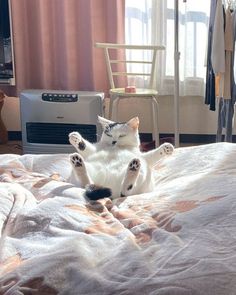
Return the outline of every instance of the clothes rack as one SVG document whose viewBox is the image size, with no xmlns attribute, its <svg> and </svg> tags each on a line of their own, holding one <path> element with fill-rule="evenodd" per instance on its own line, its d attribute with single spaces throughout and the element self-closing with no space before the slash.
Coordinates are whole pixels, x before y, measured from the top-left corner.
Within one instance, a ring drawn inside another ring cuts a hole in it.
<svg viewBox="0 0 236 295">
<path fill-rule="evenodd" d="M 175 0 L 174 13 L 174 26 L 175 30 L 174 39 L 175 47 L 174 45 L 175 50 L 174 55 L 174 122 L 175 130 L 174 135 L 175 143 L 175 147 L 179 147 L 179 62 L 180 58 L 179 45 L 179 0 Z"/>
<path fill-rule="evenodd" d="M 175 138 L 175 147 L 179 147 L 180 136 L 179 131 L 179 63 L 180 59 L 179 42 L 179 0 L 175 0 L 174 7 L 174 29 L 175 33 L 174 42 L 175 46 L 174 47 L 174 122 L 175 130 L 174 134 Z M 186 1 L 188 0 L 183 0 L 184 3 L 188 2 Z"/>
</svg>

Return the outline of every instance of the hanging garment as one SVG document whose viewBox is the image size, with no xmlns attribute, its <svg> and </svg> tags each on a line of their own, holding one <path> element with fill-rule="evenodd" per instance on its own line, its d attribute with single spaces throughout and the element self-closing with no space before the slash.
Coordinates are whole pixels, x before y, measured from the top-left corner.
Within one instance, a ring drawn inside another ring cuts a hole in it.
<svg viewBox="0 0 236 295">
<path fill-rule="evenodd" d="M 222 0 L 217 0 L 215 15 L 213 32 L 212 41 L 212 49 L 211 58 L 213 70 L 215 75 L 217 75 L 221 73 L 225 73 L 225 40 L 224 19 L 224 11 L 222 3 Z"/>
<path fill-rule="evenodd" d="M 232 81 L 232 63 L 231 63 L 234 44 L 233 46 L 234 39 L 233 32 L 233 14 L 228 7 L 225 14 L 225 27 L 223 39 L 218 37 L 218 41 L 224 43 L 224 54 L 220 53 L 220 55 L 215 52 L 212 51 L 212 60 L 218 58 L 224 61 L 215 62 L 216 67 L 213 66 L 213 69 L 216 76 L 216 97 L 222 97 L 225 99 L 231 99 Z M 224 23 L 221 22 L 223 29 L 224 27 Z M 213 57 L 214 53 L 217 55 Z"/>
<path fill-rule="evenodd" d="M 211 58 L 212 54 L 212 43 L 214 26 L 215 14 L 216 12 L 217 0 L 211 0 L 210 17 L 209 21 L 208 36 L 207 54 L 207 58 L 206 81 L 205 100 L 205 104 L 209 105 L 210 110 L 215 111 L 215 102 L 216 98 L 215 91 L 215 75 L 213 70 Z"/>
<path fill-rule="evenodd" d="M 232 58 L 234 46 L 233 22 L 234 20 L 234 13 L 231 12 L 229 8 L 228 8 L 226 12 L 226 17 L 225 38 L 225 67 L 224 86 L 223 93 L 222 97 L 225 99 L 231 99 L 232 81 Z"/>
<path fill-rule="evenodd" d="M 234 101 L 231 99 L 225 99 L 221 98 L 219 99 L 218 120 L 217 133 L 216 138 L 216 142 L 220 142 L 224 141 L 228 142 L 232 142 L 233 119 L 234 115 L 234 108 L 235 98 Z M 225 130 L 225 136 L 223 136 L 223 130 Z"/>
<path fill-rule="evenodd" d="M 236 87 L 235 83 L 233 70 L 234 68 L 235 48 L 236 32 L 235 28 L 236 24 L 236 12 L 232 13 L 228 8 L 226 14 L 225 39 L 225 73 L 222 77 L 223 85 L 222 89 L 220 89 L 222 95 L 219 100 L 218 123 L 216 141 L 219 142 L 223 140 L 223 129 L 225 129 L 225 136 L 224 140 L 228 142 L 232 142 L 233 119 L 234 117 L 234 106 L 236 99 Z"/>
</svg>

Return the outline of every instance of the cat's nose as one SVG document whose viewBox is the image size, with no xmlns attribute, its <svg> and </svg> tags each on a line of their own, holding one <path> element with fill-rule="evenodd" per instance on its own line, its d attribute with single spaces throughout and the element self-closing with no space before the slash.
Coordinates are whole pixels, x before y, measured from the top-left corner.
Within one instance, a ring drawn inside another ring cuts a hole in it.
<svg viewBox="0 0 236 295">
<path fill-rule="evenodd" d="M 112 141 L 112 145 L 115 145 L 117 142 L 118 141 Z"/>
</svg>

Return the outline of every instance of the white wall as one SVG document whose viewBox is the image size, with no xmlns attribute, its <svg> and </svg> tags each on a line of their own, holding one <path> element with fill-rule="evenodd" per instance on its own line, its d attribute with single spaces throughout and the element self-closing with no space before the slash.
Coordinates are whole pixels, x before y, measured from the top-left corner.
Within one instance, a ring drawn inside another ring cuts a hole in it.
<svg viewBox="0 0 236 295">
<path fill-rule="evenodd" d="M 208 107 L 204 103 L 204 99 L 199 97 L 185 97 L 180 99 L 180 133 L 189 134 L 216 134 L 217 118 L 217 112 L 209 111 Z M 122 102 L 120 108 L 120 121 L 124 121 L 133 116 L 138 115 L 141 122 L 140 127 L 140 131 L 146 133 L 151 132 L 150 126 L 149 115 L 151 110 L 146 103 L 140 101 L 137 105 L 137 100 L 131 100 Z M 7 97 L 3 105 L 2 116 L 8 131 L 21 131 L 20 120 L 20 116 L 19 99 L 15 97 Z M 174 121 L 173 116 L 174 112 L 173 107 L 173 97 L 164 96 L 166 97 L 159 97 L 159 120 L 160 124 L 159 129 L 160 133 L 174 133 Z"/>
<path fill-rule="evenodd" d="M 180 133 L 189 134 L 216 134 L 217 122 L 217 111 L 215 112 L 209 111 L 208 106 L 204 104 L 204 99 L 200 97 L 180 97 L 180 112 L 179 117 Z M 140 125 L 140 131 L 146 133 L 150 132 L 150 121 L 151 107 L 143 101 L 140 101 L 138 105 L 136 100 L 131 99 L 122 101 L 120 106 L 120 112 L 119 116 L 120 121 L 124 121 L 133 116 L 137 116 L 137 109 L 140 113 L 139 116 L 141 124 Z M 174 102 L 173 97 L 169 96 L 163 96 L 158 98 L 159 104 L 159 133 L 174 133 Z"/>
</svg>

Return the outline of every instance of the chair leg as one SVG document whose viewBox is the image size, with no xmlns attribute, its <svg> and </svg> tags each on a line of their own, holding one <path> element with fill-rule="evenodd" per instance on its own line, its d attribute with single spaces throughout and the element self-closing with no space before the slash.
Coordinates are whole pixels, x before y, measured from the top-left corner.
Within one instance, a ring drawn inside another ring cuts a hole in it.
<svg viewBox="0 0 236 295">
<path fill-rule="evenodd" d="M 110 96 L 109 104 L 108 117 L 108 119 L 111 119 L 112 111 L 112 106 L 113 104 L 112 99 Z"/>
<path fill-rule="evenodd" d="M 114 95 L 111 94 L 110 96 L 109 105 L 108 119 L 111 119 L 112 117 L 112 111 L 114 99 Z"/>
<path fill-rule="evenodd" d="M 152 132 L 153 139 L 155 142 L 155 147 L 158 147 L 160 143 L 159 142 L 159 137 L 158 120 L 158 103 L 155 97 L 154 96 L 150 99 L 152 99 L 152 121 L 153 125 Z"/>
<path fill-rule="evenodd" d="M 112 120 L 116 122 L 118 121 L 118 117 L 119 105 L 120 98 L 118 95 L 118 98 L 117 96 L 113 102 L 112 107 L 112 112 L 111 116 Z"/>
</svg>

